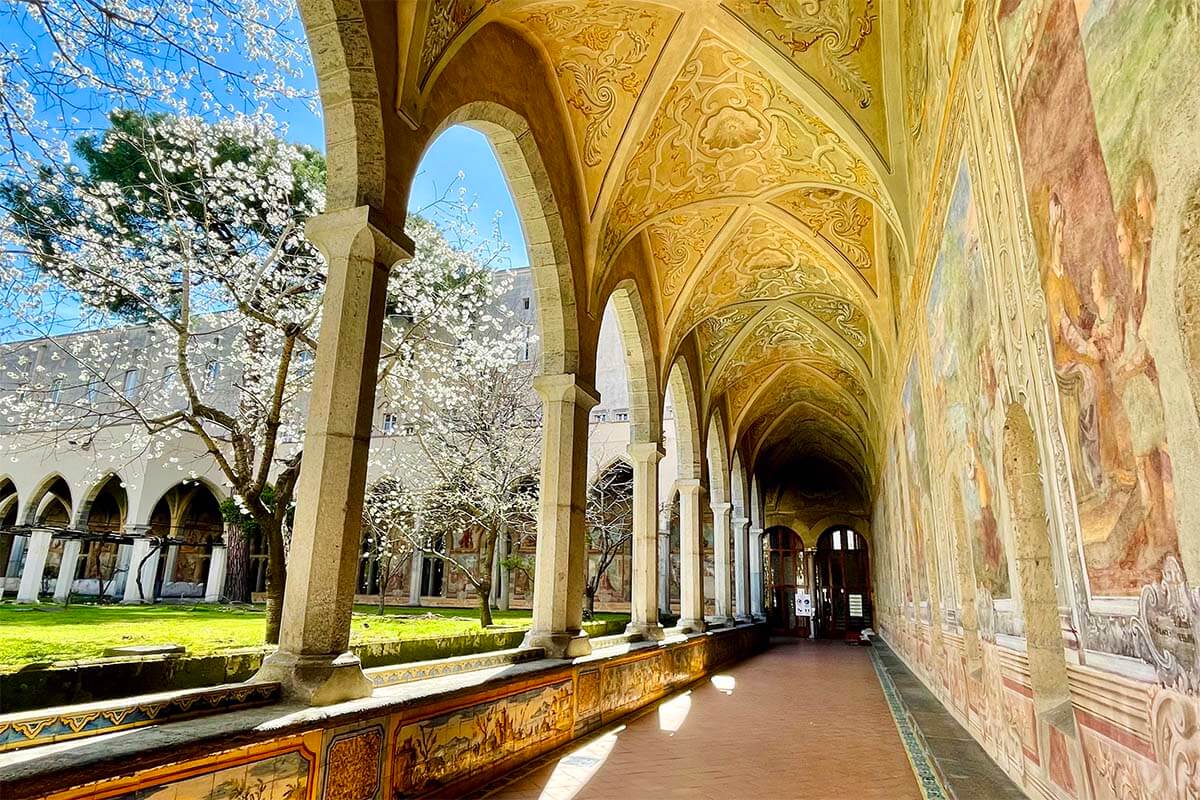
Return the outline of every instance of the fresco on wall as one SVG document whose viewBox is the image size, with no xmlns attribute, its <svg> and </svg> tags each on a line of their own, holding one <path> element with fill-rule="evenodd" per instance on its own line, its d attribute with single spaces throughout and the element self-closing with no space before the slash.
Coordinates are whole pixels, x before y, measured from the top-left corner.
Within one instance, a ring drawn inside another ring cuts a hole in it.
<svg viewBox="0 0 1200 800">
<path fill-rule="evenodd" d="M 976 582 L 996 599 L 1011 598 L 1007 557 L 999 522 L 997 450 L 993 443 L 1000 385 L 995 364 L 999 347 L 994 335 L 999 323 L 994 317 L 996 303 L 988 280 L 970 174 L 964 158 L 959 167 L 929 291 L 927 319 L 932 369 L 932 399 L 954 478 L 948 490 L 959 494 L 970 540 Z"/>
<path fill-rule="evenodd" d="M 1178 552 L 1174 483 L 1154 334 L 1162 312 L 1172 310 L 1170 290 L 1152 293 L 1152 270 L 1173 286 L 1176 272 L 1174 248 L 1162 243 L 1177 238 L 1160 217 L 1160 187 L 1200 160 L 1200 128 L 1179 112 L 1200 95 L 1195 65 L 1198 13 L 1193 0 L 1003 0 L 999 13 L 1021 145 L 1024 176 L 1041 269 L 1082 532 L 1085 560 L 1093 595 L 1131 596 L 1156 577 L 1165 556 Z"/>
<path fill-rule="evenodd" d="M 924 412 L 920 389 L 920 380 L 916 358 L 911 361 L 902 396 L 904 449 L 906 459 L 905 504 L 907 509 L 910 535 L 911 561 L 917 571 L 912 577 L 916 585 L 916 592 L 921 605 L 928 602 L 929 587 L 926 544 L 927 532 L 926 527 L 929 485 L 927 452 L 924 429 Z"/>
</svg>

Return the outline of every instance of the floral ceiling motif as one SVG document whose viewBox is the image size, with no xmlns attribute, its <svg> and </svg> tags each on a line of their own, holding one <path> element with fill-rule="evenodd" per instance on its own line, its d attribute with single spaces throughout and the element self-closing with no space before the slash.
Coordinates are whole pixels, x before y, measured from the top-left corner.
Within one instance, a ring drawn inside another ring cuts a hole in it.
<svg viewBox="0 0 1200 800">
<path fill-rule="evenodd" d="M 769 314 L 755 325 L 754 329 L 736 345 L 731 353 L 723 359 L 716 372 L 710 376 L 711 396 L 719 396 L 739 374 L 760 364 L 779 364 L 791 361 L 804 361 L 825 366 L 823 370 L 841 384 L 840 375 L 844 373 L 852 378 L 853 384 L 844 387 L 866 408 L 866 393 L 863 387 L 862 368 L 846 348 L 830 341 L 832 337 L 814 322 L 784 308 L 779 308 Z"/>
<path fill-rule="evenodd" d="M 733 303 L 780 299 L 802 293 L 819 293 L 833 296 L 854 297 L 857 293 L 850 280 L 829 263 L 828 257 L 812 243 L 798 236 L 781 223 L 762 213 L 754 212 L 739 228 L 723 251 L 713 259 L 692 292 L 685 311 L 674 327 L 681 333 L 717 310 Z"/>
<path fill-rule="evenodd" d="M 789 213 L 841 254 L 849 266 L 861 274 L 873 291 L 878 292 L 873 256 L 875 247 L 874 209 L 869 200 L 849 192 L 822 188 L 802 188 L 775 198 L 772 202 Z"/>
<path fill-rule="evenodd" d="M 579 149 L 590 199 L 595 201 L 615 150 L 641 91 L 679 16 L 676 12 L 657 5 L 612 2 L 608 0 L 590 0 L 584 3 L 568 2 L 541 3 L 522 10 L 516 19 L 537 36 L 547 51 L 563 91 Z"/>
<path fill-rule="evenodd" d="M 725 348 L 735 337 L 742 328 L 759 310 L 754 307 L 735 307 L 717 313 L 703 320 L 696 328 L 696 333 L 700 354 L 705 375 L 710 375 Z"/>
<path fill-rule="evenodd" d="M 640 226 L 656 217 L 704 200 L 752 198 L 767 190 L 802 182 L 854 186 L 871 198 L 880 199 L 880 189 L 868 165 L 814 112 L 744 55 L 710 33 L 704 33 L 666 95 L 625 171 L 620 189 L 609 214 L 601 244 L 600 261 L 605 264 Z"/>
<path fill-rule="evenodd" d="M 761 37 L 791 60 L 799 69 L 819 83 L 845 111 L 883 154 L 887 154 L 887 123 L 885 105 L 882 100 L 882 50 L 877 0 L 723 0 L 725 8 Z"/>
<path fill-rule="evenodd" d="M 687 279 L 695 269 L 715 237 L 733 212 L 733 206 L 705 207 L 693 212 L 674 214 L 647 228 L 647 236 L 658 274 L 658 283 L 663 305 L 664 317 L 671 312 Z"/>
</svg>

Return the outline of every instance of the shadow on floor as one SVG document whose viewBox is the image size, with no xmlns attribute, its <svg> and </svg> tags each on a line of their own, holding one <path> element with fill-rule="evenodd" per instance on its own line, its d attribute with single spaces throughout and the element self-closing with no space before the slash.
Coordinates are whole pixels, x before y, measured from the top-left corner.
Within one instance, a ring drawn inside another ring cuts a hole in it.
<svg viewBox="0 0 1200 800">
<path fill-rule="evenodd" d="M 934 761 L 948 795 L 959 800 L 1006 800 L 1026 797 L 963 726 L 959 724 L 941 703 L 882 640 L 874 639 L 875 653 L 894 685 L 914 725 L 918 730 L 930 757 Z"/>
</svg>

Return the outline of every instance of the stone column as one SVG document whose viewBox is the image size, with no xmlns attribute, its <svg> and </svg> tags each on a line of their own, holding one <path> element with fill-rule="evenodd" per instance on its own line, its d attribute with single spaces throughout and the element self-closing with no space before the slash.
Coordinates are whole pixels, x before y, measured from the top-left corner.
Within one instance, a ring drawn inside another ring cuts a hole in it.
<svg viewBox="0 0 1200 800">
<path fill-rule="evenodd" d="M 204 603 L 219 603 L 226 578 L 228 549 L 223 545 L 214 545 L 209 558 L 209 564 Z"/>
<path fill-rule="evenodd" d="M 658 535 L 658 600 L 660 613 L 671 614 L 671 606 L 670 577 L 671 555 L 669 517 L 664 527 L 661 519 Z"/>
<path fill-rule="evenodd" d="M 152 603 L 154 599 L 155 582 L 157 575 L 158 561 L 161 550 L 155 547 L 155 540 L 141 536 L 133 541 L 122 603 L 127 604 Z M 138 581 L 139 572 L 144 596 L 139 592 Z"/>
<path fill-rule="evenodd" d="M 592 650 L 582 629 L 582 605 L 585 576 L 586 542 L 585 518 L 588 422 L 590 410 L 599 401 L 593 389 L 585 387 L 573 374 L 539 376 L 532 382 L 543 403 L 543 447 L 540 483 L 532 625 L 523 646 L 543 648 L 550 657 L 574 657 L 589 654 Z"/>
<path fill-rule="evenodd" d="M 659 575 L 658 560 L 657 506 L 658 462 L 665 455 L 657 442 L 638 442 L 629 445 L 628 451 L 633 463 L 633 506 L 631 620 L 627 628 L 628 633 L 637 634 L 647 639 L 663 639 L 663 630 L 658 619 L 658 594 L 657 587 Z"/>
<path fill-rule="evenodd" d="M 64 541 L 64 548 L 55 587 L 54 594 L 55 601 L 61 603 L 67 600 L 77 572 L 79 556 L 81 551 L 81 540 L 72 538 Z"/>
<path fill-rule="evenodd" d="M 701 632 L 705 629 L 703 585 L 703 549 L 700 506 L 701 485 L 699 479 L 677 480 L 680 499 L 680 598 L 681 603 L 679 627 L 690 631 Z"/>
<path fill-rule="evenodd" d="M 511 571 L 502 563 L 508 558 L 510 551 L 510 535 L 506 530 L 499 538 L 497 550 L 498 554 L 499 570 L 498 593 L 497 606 L 499 610 L 505 611 L 509 610 L 511 601 Z"/>
<path fill-rule="evenodd" d="M 21 574 L 17 597 L 17 603 L 37 603 L 49 550 L 53 537 L 51 530 L 35 529 L 30 532 L 26 548 L 24 567 Z"/>
<path fill-rule="evenodd" d="M 714 539 L 715 610 L 714 621 L 718 624 L 729 624 L 733 619 L 733 611 L 731 601 L 731 555 L 730 550 L 731 528 L 731 503 L 712 503 Z"/>
<path fill-rule="evenodd" d="M 738 517 L 733 522 L 734 556 L 734 573 L 735 619 L 739 622 L 749 622 L 751 618 L 750 611 L 749 533 L 750 520 L 744 517 Z"/>
<path fill-rule="evenodd" d="M 751 612 L 753 618 L 757 620 L 765 619 L 763 600 L 764 588 L 763 582 L 762 539 L 765 531 L 760 527 L 751 527 L 749 532 L 750 566 Z"/>
<path fill-rule="evenodd" d="M 314 705 L 325 705 L 370 695 L 373 686 L 362 672 L 358 658 L 348 651 L 350 626 L 361 540 L 361 521 L 382 334 L 386 310 L 386 289 L 391 265 L 411 256 L 412 242 L 367 205 L 317 216 L 307 222 L 306 235 L 323 251 L 329 266 L 307 421 L 303 462 L 296 492 L 297 501 L 278 651 L 267 658 L 254 680 L 281 682 L 287 697 Z"/>
<path fill-rule="evenodd" d="M 410 582 L 408 602 L 410 606 L 421 606 L 421 586 L 424 558 L 424 551 L 420 549 L 414 549 L 410 561 Z"/>
</svg>

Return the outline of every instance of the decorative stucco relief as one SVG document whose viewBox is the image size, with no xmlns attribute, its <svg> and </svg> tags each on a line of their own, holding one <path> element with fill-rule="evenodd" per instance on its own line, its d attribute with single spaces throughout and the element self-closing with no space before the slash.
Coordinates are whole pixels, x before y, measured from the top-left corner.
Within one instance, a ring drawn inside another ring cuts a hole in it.
<svg viewBox="0 0 1200 800">
<path fill-rule="evenodd" d="M 722 310 L 706 318 L 696 327 L 695 331 L 705 375 L 710 376 L 726 347 L 743 327 L 757 313 L 758 308 L 753 306 L 747 307 L 743 306 Z"/>
<path fill-rule="evenodd" d="M 646 81 L 671 32 L 679 14 L 661 6 L 637 3 L 615 3 L 608 0 L 589 0 L 585 2 L 556 2 L 533 5 L 517 14 L 515 19 L 535 34 L 545 48 L 562 88 L 578 145 L 590 199 L 594 202 L 622 133 Z"/>
<path fill-rule="evenodd" d="M 814 293 L 852 298 L 859 294 L 848 278 L 829 262 L 828 258 L 812 243 L 795 234 L 777 220 L 757 212 L 746 219 L 733 235 L 725 249 L 711 261 L 707 270 L 694 285 L 684 311 L 675 325 L 676 330 L 683 332 L 724 306 L 740 302 L 776 300 L 802 293 Z M 862 335 L 866 336 L 865 317 Z"/>
<path fill-rule="evenodd" d="M 882 99 L 882 77 L 881 38 L 876 0 L 732 0 L 725 0 L 724 6 L 745 24 L 791 60 L 799 69 L 819 83 L 853 120 L 883 154 L 887 153 L 887 125 L 885 104 Z"/>
<path fill-rule="evenodd" d="M 734 206 L 709 206 L 692 211 L 674 214 L 647 228 L 647 236 L 659 279 L 659 288 L 665 314 L 671 313 L 685 283 L 696 268 L 724 224 L 733 212 Z"/>
<path fill-rule="evenodd" d="M 874 208 L 868 200 L 850 192 L 827 189 L 802 188 L 792 191 L 773 199 L 773 203 L 789 212 L 844 256 L 849 265 L 862 275 L 873 291 L 878 291 L 873 256 L 875 244 L 874 219 Z"/>
<path fill-rule="evenodd" d="M 430 5 L 429 18 L 427 22 L 419 62 L 419 79 L 422 86 L 426 83 L 433 69 L 458 33 L 469 24 L 471 20 L 488 6 L 499 0 L 433 0 Z"/>
<path fill-rule="evenodd" d="M 607 262 L 639 227 L 658 216 L 700 201 L 722 198 L 752 198 L 767 190 L 803 183 L 855 187 L 871 199 L 882 200 L 879 185 L 869 166 L 818 115 L 745 56 L 712 34 L 704 33 L 656 113 L 625 170 L 622 184 L 608 217 L 600 248 L 601 263 Z"/>
</svg>

